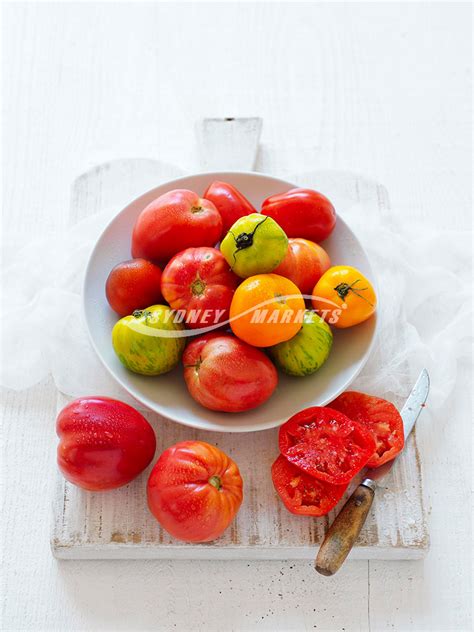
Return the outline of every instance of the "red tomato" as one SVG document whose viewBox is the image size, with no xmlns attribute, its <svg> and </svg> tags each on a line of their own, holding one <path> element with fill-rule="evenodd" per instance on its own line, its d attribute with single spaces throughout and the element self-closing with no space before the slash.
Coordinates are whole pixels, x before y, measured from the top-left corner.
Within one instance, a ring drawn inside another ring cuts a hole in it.
<svg viewBox="0 0 474 632">
<path fill-rule="evenodd" d="M 237 465 L 223 452 L 210 444 L 200 441 L 183 441 L 165 450 L 153 468 L 148 481 L 147 490 L 149 509 L 165 530 L 175 538 L 189 542 L 204 542 L 216 539 L 224 532 L 236 515 L 242 502 L 243 492 L 243 482 Z"/>
<path fill-rule="evenodd" d="M 234 223 L 241 217 L 258 212 L 251 204 L 233 185 L 219 181 L 214 181 L 208 188 L 202 197 L 213 202 L 222 217 L 223 223 L 223 234 L 224 236 Z"/>
<path fill-rule="evenodd" d="M 127 484 L 141 473 L 150 463 L 155 453 L 156 441 L 154 431 L 146 419 L 132 407 L 120 401 L 104 397 L 84 397 L 71 402 L 57 415 L 56 430 L 60 439 L 57 451 L 58 466 L 65 478 L 83 489 L 95 491 L 113 489 Z"/>
<path fill-rule="evenodd" d="M 204 407 L 214 410 L 229 412 L 239 412 L 249 410 L 263 404 L 271 395 L 277 386 L 278 376 L 275 367 L 263 352 L 229 334 L 221 334 L 212 332 L 199 337 L 191 342 L 183 354 L 184 378 L 191 396 Z"/>
<path fill-rule="evenodd" d="M 298 287 L 302 294 L 311 295 L 313 288 L 324 272 L 330 268 L 331 264 L 329 256 L 323 248 L 314 242 L 305 239 L 297 238 L 290 238 L 289 240 L 287 253 L 284 259 L 272 273 L 283 276 L 291 280 Z"/>
<path fill-rule="evenodd" d="M 330 404 L 331 408 L 339 411 L 354 421 L 364 426 L 371 431 L 376 443 L 376 450 L 367 463 L 368 467 L 375 468 L 392 459 L 404 448 L 404 432 L 403 421 L 398 411 L 393 404 L 383 399 L 357 392 L 348 391 L 342 394 Z"/>
<path fill-rule="evenodd" d="M 122 317 L 132 314 L 136 310 L 143 309 L 151 305 L 162 303 L 162 296 L 160 287 L 161 281 L 161 271 L 159 267 L 144 259 L 133 259 L 121 263 L 114 267 L 108 277 L 106 284 L 106 297 L 112 309 Z"/>
<path fill-rule="evenodd" d="M 312 516 L 321 516 L 327 514 L 339 501 L 347 488 L 347 484 L 339 485 L 333 485 L 309 475 L 291 463 L 284 456 L 279 455 L 271 469 L 274 486 L 285 506 L 292 514 Z"/>
<path fill-rule="evenodd" d="M 357 472 L 361 470 L 375 451 L 375 443 L 370 432 L 364 427 L 336 411 L 329 408 L 317 407 L 310 407 L 296 414 L 280 428 L 279 437 L 280 452 L 292 463 L 314 477 L 335 485 L 347 484 Z"/>
<path fill-rule="evenodd" d="M 282 228 L 289 237 L 298 237 L 317 242 L 323 241 L 331 234 L 336 222 L 336 212 L 330 201 L 323 195 L 310 189 L 296 188 L 281 194 L 274 195 L 266 199 L 263 203 L 261 212 L 273 218 Z"/>
<path fill-rule="evenodd" d="M 228 264 L 221 252 L 214 248 L 203 247 L 199 248 L 190 248 L 174 256 L 163 271 L 161 287 L 164 298 L 174 310 L 186 310 L 186 324 L 191 328 L 198 328 L 216 324 L 228 320 L 230 306 L 234 292 L 240 280 L 229 268 Z"/>
<path fill-rule="evenodd" d="M 166 261 L 179 252 L 189 247 L 198 246 L 213 246 L 219 241 L 222 231 L 222 221 L 221 216 L 212 202 L 201 198 L 194 192 L 182 189 L 176 189 L 168 192 L 153 201 L 140 213 L 134 226 L 132 238 L 132 257 L 141 257 L 155 262 Z"/>
</svg>

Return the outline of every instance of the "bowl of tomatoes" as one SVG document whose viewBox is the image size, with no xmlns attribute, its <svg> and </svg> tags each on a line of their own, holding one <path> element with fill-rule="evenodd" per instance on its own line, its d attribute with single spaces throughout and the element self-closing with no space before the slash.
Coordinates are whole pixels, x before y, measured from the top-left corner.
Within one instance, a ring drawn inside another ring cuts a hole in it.
<svg viewBox="0 0 474 632">
<path fill-rule="evenodd" d="M 256 431 L 279 426 L 301 408 L 326 405 L 347 388 L 363 367 L 371 351 L 377 328 L 375 276 L 361 243 L 322 193 L 297 187 L 290 182 L 255 172 L 214 172 L 186 176 L 157 186 L 130 203 L 114 217 L 97 241 L 86 270 L 83 298 L 85 320 L 93 347 L 112 377 L 142 405 L 181 424 L 201 429 L 228 432 Z"/>
</svg>

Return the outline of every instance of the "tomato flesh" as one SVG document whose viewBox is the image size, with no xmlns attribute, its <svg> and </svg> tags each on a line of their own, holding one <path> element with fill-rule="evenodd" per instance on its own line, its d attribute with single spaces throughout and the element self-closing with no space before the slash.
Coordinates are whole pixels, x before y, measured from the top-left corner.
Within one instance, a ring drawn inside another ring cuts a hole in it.
<svg viewBox="0 0 474 632">
<path fill-rule="evenodd" d="M 348 483 L 357 472 L 361 470 L 375 451 L 375 443 L 371 433 L 366 428 L 337 411 L 329 408 L 311 407 L 296 414 L 280 428 L 279 439 L 280 450 L 286 459 L 312 476 L 329 483 L 338 485 Z"/>
<path fill-rule="evenodd" d="M 404 434 L 403 421 L 396 407 L 391 403 L 384 399 L 353 391 L 349 391 L 340 395 L 330 406 L 368 429 L 372 434 L 377 445 L 374 453 L 367 462 L 368 467 L 377 467 L 388 461 L 392 460 L 404 447 Z"/>
<path fill-rule="evenodd" d="M 285 506 L 291 513 L 299 515 L 320 516 L 327 514 L 339 501 L 347 488 L 347 484 L 335 485 L 319 480 L 309 475 L 291 463 L 280 454 L 272 466 L 272 478 L 274 486 Z"/>
</svg>

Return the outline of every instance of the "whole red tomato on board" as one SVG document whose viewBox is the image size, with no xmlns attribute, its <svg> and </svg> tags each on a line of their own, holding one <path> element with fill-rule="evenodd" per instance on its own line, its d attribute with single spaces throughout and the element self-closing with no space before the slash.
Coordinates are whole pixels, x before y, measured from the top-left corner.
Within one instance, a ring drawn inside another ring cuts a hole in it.
<svg viewBox="0 0 474 632">
<path fill-rule="evenodd" d="M 186 310 L 186 324 L 191 328 L 197 328 L 209 326 L 228 320 L 230 306 L 235 290 L 240 280 L 229 268 L 228 264 L 221 252 L 215 248 L 205 247 L 190 248 L 174 256 L 164 269 L 162 277 L 161 286 L 164 298 L 174 310 Z"/>
<path fill-rule="evenodd" d="M 132 237 L 132 254 L 134 258 L 141 257 L 156 262 L 167 261 L 175 254 L 189 247 L 200 246 L 213 246 L 219 241 L 222 231 L 222 219 L 214 204 L 210 201 L 199 197 L 196 193 L 183 189 L 178 189 L 167 192 L 149 204 L 139 215 L 134 227 Z"/>
<path fill-rule="evenodd" d="M 161 269 L 154 264 L 144 259 L 132 259 L 119 264 L 112 269 L 106 281 L 106 297 L 112 309 L 122 317 L 132 314 L 135 310 L 143 309 L 151 305 L 162 303 L 161 284 Z"/>
<path fill-rule="evenodd" d="M 221 181 L 214 181 L 207 189 L 203 197 L 213 202 L 222 217 L 223 223 L 223 237 L 234 223 L 241 217 L 257 212 L 250 202 L 245 197 L 245 196 L 232 185 Z"/>
<path fill-rule="evenodd" d="M 367 466 L 375 468 L 392 459 L 404 448 L 404 432 L 403 421 L 396 407 L 391 403 L 384 399 L 353 391 L 347 391 L 338 396 L 329 406 L 342 413 L 351 419 L 366 427 L 373 435 L 376 445 L 376 450 L 367 462 Z"/>
<path fill-rule="evenodd" d="M 239 510 L 243 496 L 243 482 L 237 465 L 221 450 L 207 443 L 200 441 L 183 441 L 164 451 L 151 471 L 147 487 L 148 505 L 151 512 L 166 531 L 175 538 L 189 542 L 204 542 L 216 539 L 225 531 Z"/>
<path fill-rule="evenodd" d="M 289 240 L 287 253 L 284 259 L 272 273 L 283 276 L 291 280 L 298 287 L 302 294 L 311 295 L 313 288 L 324 272 L 330 268 L 331 264 L 329 256 L 325 250 L 319 245 L 311 241 L 300 238 L 290 238 Z"/>
<path fill-rule="evenodd" d="M 123 402 L 105 397 L 84 397 L 75 400 L 62 409 L 57 418 L 56 430 L 60 440 L 57 451 L 58 466 L 65 478 L 83 489 L 95 491 L 113 489 L 127 484 L 141 473 L 150 463 L 155 453 L 156 443 L 154 431 L 146 419 L 136 410 Z"/>
<path fill-rule="evenodd" d="M 320 516 L 327 514 L 339 501 L 343 495 L 348 485 L 334 485 L 311 476 L 291 463 L 284 456 L 279 455 L 271 469 L 273 484 L 285 506 L 291 513 L 299 515 Z"/>
<path fill-rule="evenodd" d="M 336 221 L 336 212 L 331 202 L 322 194 L 310 189 L 296 188 L 283 193 L 271 196 L 263 202 L 261 212 L 273 218 L 282 228 L 289 237 L 298 237 L 317 242 L 322 241 L 328 237 L 334 229 Z"/>
<path fill-rule="evenodd" d="M 310 407 L 296 414 L 280 427 L 279 436 L 279 442 L 280 452 L 285 456 L 287 460 L 314 477 L 335 485 L 347 484 L 357 472 L 361 470 L 375 451 L 375 442 L 370 431 L 360 424 L 350 419 L 341 413 L 330 408 L 318 407 Z"/>
<path fill-rule="evenodd" d="M 212 410 L 231 412 L 240 412 L 252 409 L 264 403 L 271 395 L 277 386 L 278 378 L 276 368 L 262 351 L 229 334 L 221 334 L 212 332 L 199 337 L 189 344 L 183 355 L 184 377 L 187 387 L 192 397 L 203 406 Z"/>
</svg>

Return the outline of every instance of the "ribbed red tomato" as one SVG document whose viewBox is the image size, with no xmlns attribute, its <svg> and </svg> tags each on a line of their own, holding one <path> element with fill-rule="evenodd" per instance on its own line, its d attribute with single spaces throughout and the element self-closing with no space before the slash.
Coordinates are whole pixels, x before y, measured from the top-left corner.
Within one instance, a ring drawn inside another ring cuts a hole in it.
<svg viewBox="0 0 474 632">
<path fill-rule="evenodd" d="M 333 485 L 309 475 L 291 463 L 284 456 L 279 455 L 271 469 L 274 486 L 285 506 L 291 513 L 299 515 L 320 516 L 327 514 L 339 501 L 347 488 L 347 484 L 339 485 Z"/>
<path fill-rule="evenodd" d="M 372 434 L 376 443 L 376 450 L 367 463 L 367 467 L 377 467 L 388 461 L 392 460 L 404 447 L 404 432 L 403 421 L 396 407 L 391 403 L 384 399 L 353 391 L 346 391 L 331 403 L 330 407 L 339 411 L 351 419 L 366 427 Z"/>
<path fill-rule="evenodd" d="M 272 394 L 278 384 L 278 375 L 274 366 L 265 354 L 260 350 L 231 335 L 212 332 L 198 337 L 189 344 L 183 355 L 184 375 L 185 382 L 192 397 L 203 406 L 212 410 L 231 412 L 240 412 L 252 409 L 264 403 Z"/>
<path fill-rule="evenodd" d="M 141 473 L 150 463 L 155 453 L 156 443 L 154 431 L 146 419 L 132 407 L 120 401 L 105 397 L 84 397 L 75 400 L 62 409 L 57 418 L 56 430 L 60 440 L 57 451 L 58 466 L 65 478 L 79 487 L 93 491 L 113 489 L 127 484 Z"/>
<path fill-rule="evenodd" d="M 208 246 L 213 246 L 219 241 L 222 231 L 222 219 L 217 209 L 211 201 L 201 198 L 194 192 L 183 189 L 176 189 L 168 192 L 151 202 L 139 215 L 134 226 L 132 237 L 132 255 L 135 259 L 139 257 L 155 262 L 165 262 L 177 253 L 189 247 Z"/>
<path fill-rule="evenodd" d="M 216 539 L 225 531 L 239 510 L 243 496 L 243 482 L 237 465 L 220 449 L 202 441 L 184 441 L 165 450 L 153 468 L 148 481 L 147 490 L 149 508 L 162 527 L 175 538 L 189 542 L 204 542 Z"/>
<path fill-rule="evenodd" d="M 198 328 L 213 325 L 228 320 L 229 316 L 229 310 L 235 290 L 240 280 L 230 269 L 228 264 L 221 252 L 214 248 L 203 247 L 199 248 L 190 248 L 174 256 L 164 269 L 161 284 L 162 293 L 165 299 L 174 310 L 186 310 L 186 324 L 191 328 Z"/>
<path fill-rule="evenodd" d="M 315 242 L 319 242 L 327 238 L 335 227 L 336 219 L 336 212 L 331 202 L 322 194 L 310 189 L 296 188 L 283 193 L 271 196 L 263 202 L 261 212 L 273 218 L 281 227 L 289 237 L 298 237 L 307 239 Z"/>
<path fill-rule="evenodd" d="M 122 317 L 132 314 L 134 310 L 139 310 L 155 304 L 161 303 L 162 299 L 161 288 L 161 269 L 156 265 L 144 259 L 133 259 L 121 263 L 114 267 L 108 277 L 106 284 L 106 297 L 112 309 Z"/>
<path fill-rule="evenodd" d="M 288 241 L 288 250 L 284 259 L 272 273 L 283 276 L 291 280 L 304 295 L 311 295 L 315 285 L 322 275 L 330 268 L 331 264 L 329 256 L 325 250 L 319 245 L 306 239 L 298 238 L 290 238 Z"/>
<path fill-rule="evenodd" d="M 332 484 L 337 485 L 347 484 L 357 472 L 361 470 L 375 451 L 375 442 L 370 431 L 361 425 L 337 411 L 330 408 L 318 407 L 310 407 L 296 414 L 280 427 L 279 436 L 279 442 L 280 452 L 292 463 L 310 475 Z"/>
<path fill-rule="evenodd" d="M 202 197 L 212 201 L 218 210 L 223 220 L 223 237 L 234 223 L 241 217 L 257 212 L 250 202 L 245 197 L 245 196 L 232 185 L 221 181 L 213 181 Z"/>
</svg>

